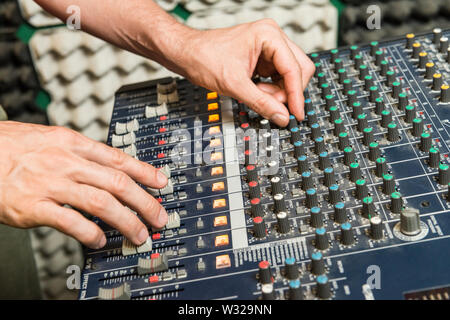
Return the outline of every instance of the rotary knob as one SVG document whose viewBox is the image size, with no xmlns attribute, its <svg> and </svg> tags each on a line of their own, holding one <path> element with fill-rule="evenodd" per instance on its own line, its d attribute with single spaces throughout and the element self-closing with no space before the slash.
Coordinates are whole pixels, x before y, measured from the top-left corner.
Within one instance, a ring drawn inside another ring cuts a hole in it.
<svg viewBox="0 0 450 320">
<path fill-rule="evenodd" d="M 334 221 L 339 224 L 342 224 L 346 222 L 347 220 L 347 215 L 345 205 L 343 202 L 339 202 L 334 205 Z"/>
<path fill-rule="evenodd" d="M 324 185 L 328 187 L 329 187 L 335 183 L 336 181 L 334 169 L 331 167 L 327 167 L 323 170 L 324 172 Z"/>
<path fill-rule="evenodd" d="M 263 284 L 261 287 L 262 299 L 265 300 L 275 300 L 276 298 L 275 292 L 272 283 L 266 283 L 268 284 Z"/>
<path fill-rule="evenodd" d="M 326 275 L 319 275 L 316 280 L 317 292 L 317 296 L 322 299 L 329 299 L 331 296 L 332 295 L 328 278 Z"/>
<path fill-rule="evenodd" d="M 439 166 L 439 184 L 444 185 L 448 185 L 450 182 L 450 174 L 449 165 L 444 163 L 441 163 Z"/>
<path fill-rule="evenodd" d="M 339 118 L 339 108 L 336 106 L 331 106 L 329 109 L 329 121 L 332 123 L 337 119 Z"/>
<path fill-rule="evenodd" d="M 312 188 L 306 190 L 306 207 L 308 208 L 312 208 L 318 205 L 318 198 L 316 189 Z"/>
<path fill-rule="evenodd" d="M 399 94 L 398 102 L 397 106 L 399 110 L 404 111 L 408 103 L 408 97 L 407 93 L 403 92 Z"/>
<path fill-rule="evenodd" d="M 370 237 L 374 240 L 379 240 L 383 238 L 383 224 L 381 218 L 378 216 L 373 216 L 370 220 Z"/>
<path fill-rule="evenodd" d="M 407 105 L 405 108 L 405 122 L 408 123 L 412 123 L 412 122 L 416 116 L 416 110 L 415 106 L 411 105 Z"/>
<path fill-rule="evenodd" d="M 380 148 L 378 142 L 371 142 L 369 145 L 369 154 L 368 156 L 370 161 L 376 161 L 377 158 L 380 157 L 381 153 Z"/>
<path fill-rule="evenodd" d="M 290 230 L 290 224 L 287 212 L 283 211 L 279 212 L 278 212 L 276 216 L 277 218 L 278 233 L 284 234 L 288 233 Z"/>
<path fill-rule="evenodd" d="M 299 270 L 294 257 L 289 257 L 285 259 L 285 268 L 284 270 L 286 278 L 290 280 L 298 279 L 299 275 Z"/>
<path fill-rule="evenodd" d="M 257 169 L 255 165 L 247 165 L 246 168 L 246 173 L 247 181 L 256 181 L 258 180 L 258 176 Z"/>
<path fill-rule="evenodd" d="M 340 150 L 344 150 L 345 148 L 349 147 L 350 143 L 349 139 L 348 132 L 343 132 L 339 133 L 339 148 Z"/>
<path fill-rule="evenodd" d="M 251 181 L 248 183 L 249 187 L 249 198 L 251 199 L 255 198 L 259 198 L 261 195 L 260 187 L 258 182 L 256 181 Z"/>
<path fill-rule="evenodd" d="M 305 99 L 304 109 L 305 107 L 305 112 L 309 112 L 309 111 L 313 110 L 312 100 L 309 98 Z"/>
<path fill-rule="evenodd" d="M 361 178 L 361 170 L 360 166 L 358 162 L 352 162 L 349 167 L 350 167 L 350 179 L 352 182 L 356 182 L 357 180 Z"/>
<path fill-rule="evenodd" d="M 339 118 L 334 121 L 334 134 L 335 136 L 339 136 L 339 134 L 345 131 L 345 129 L 344 120 L 341 118 Z"/>
<path fill-rule="evenodd" d="M 363 110 L 361 102 L 357 101 L 352 104 L 352 118 L 357 119 L 359 115 L 361 115 L 363 111 Z"/>
<path fill-rule="evenodd" d="M 356 187 L 356 195 L 357 199 L 362 200 L 366 197 L 368 196 L 368 189 L 367 184 L 365 179 L 359 179 L 355 181 Z"/>
<path fill-rule="evenodd" d="M 423 120 L 420 118 L 415 118 L 412 123 L 413 123 L 412 135 L 415 137 L 420 137 L 423 132 Z"/>
<path fill-rule="evenodd" d="M 328 152 L 324 151 L 319 154 L 319 169 L 322 170 L 331 166 L 330 158 L 329 157 Z"/>
<path fill-rule="evenodd" d="M 383 98 L 380 97 L 376 99 L 375 104 L 375 112 L 377 115 L 381 115 L 381 113 L 385 108 L 385 106 Z"/>
<path fill-rule="evenodd" d="M 259 216 L 253 218 L 253 233 L 254 237 L 259 238 L 264 238 L 266 235 L 266 227 L 265 222 L 263 218 Z"/>
<path fill-rule="evenodd" d="M 366 219 L 370 219 L 371 217 L 375 215 L 375 210 L 376 210 L 374 202 L 372 197 L 368 196 L 364 198 L 363 199 L 363 203 L 362 214 Z"/>
<path fill-rule="evenodd" d="M 283 194 L 275 194 L 273 197 L 274 203 L 274 207 L 275 213 L 286 212 L 287 210 L 285 201 L 284 196 Z"/>
<path fill-rule="evenodd" d="M 307 190 L 311 188 L 313 188 L 314 184 L 313 183 L 312 175 L 310 171 L 304 171 L 302 174 L 302 190 L 306 191 Z"/>
<path fill-rule="evenodd" d="M 338 184 L 333 184 L 328 187 L 329 192 L 329 201 L 331 204 L 335 204 L 341 201 L 341 192 Z"/>
<path fill-rule="evenodd" d="M 298 123 L 294 115 L 290 115 L 289 118 L 288 128 L 290 131 L 293 127 L 294 128 L 298 126 Z"/>
<path fill-rule="evenodd" d="M 423 152 L 428 152 L 432 146 L 432 140 L 431 133 L 427 131 L 423 132 L 422 131 L 421 137 L 420 150 Z"/>
<path fill-rule="evenodd" d="M 396 123 L 392 122 L 388 124 L 388 140 L 391 142 L 395 142 L 400 140 L 400 137 L 398 127 Z"/>
<path fill-rule="evenodd" d="M 315 123 L 311 125 L 311 139 L 315 139 L 320 137 L 321 135 L 321 129 L 319 124 L 317 123 Z"/>
<path fill-rule="evenodd" d="M 431 149 L 430 147 L 429 154 L 428 163 L 431 168 L 438 168 L 440 163 L 440 152 L 438 148 L 434 147 L 432 147 Z"/>
<path fill-rule="evenodd" d="M 302 141 L 295 141 L 294 144 L 294 156 L 297 158 L 303 155 L 305 155 L 305 149 L 304 145 Z"/>
<path fill-rule="evenodd" d="M 358 131 L 363 132 L 363 130 L 367 128 L 368 126 L 367 114 L 365 113 L 361 113 L 363 114 L 358 115 L 357 120 L 357 125 Z"/>
<path fill-rule="evenodd" d="M 348 222 L 346 222 L 341 225 L 341 233 L 340 240 L 341 244 L 346 245 L 351 245 L 353 244 L 355 240 L 354 238 L 353 229 L 350 223 Z"/>
<path fill-rule="evenodd" d="M 326 151 L 324 139 L 323 137 L 319 137 L 315 139 L 315 146 L 314 150 L 316 154 L 319 154 L 325 151 Z"/>
<path fill-rule="evenodd" d="M 315 274 L 316 275 L 320 275 L 325 273 L 325 264 L 322 253 L 320 252 L 313 252 L 311 256 L 311 273 Z"/>
<path fill-rule="evenodd" d="M 327 233 L 325 228 L 321 227 L 322 228 L 317 228 L 315 231 L 315 247 L 319 250 L 325 250 L 329 248 L 329 243 Z"/>
<path fill-rule="evenodd" d="M 391 212 L 398 214 L 402 212 L 401 211 L 403 206 L 403 201 L 402 196 L 400 192 L 393 192 L 392 194 L 391 192 L 390 199 L 391 201 L 390 206 Z"/>
<path fill-rule="evenodd" d="M 436 46 L 437 45 L 441 42 L 440 41 L 442 34 L 442 29 L 440 28 L 437 28 L 433 29 L 433 42 Z"/>
<path fill-rule="evenodd" d="M 390 111 L 386 109 L 381 112 L 381 125 L 383 128 L 387 128 L 389 123 L 393 122 L 392 121 L 392 115 Z"/>
<path fill-rule="evenodd" d="M 298 127 L 293 127 L 295 128 L 290 129 L 291 135 L 291 142 L 292 144 L 299 140 L 300 140 L 301 136 L 300 135 L 300 131 Z M 315 111 L 310 111 L 313 112 Z"/>
<path fill-rule="evenodd" d="M 264 217 L 265 214 L 262 206 L 260 198 L 254 198 L 250 200 L 251 205 L 250 212 L 252 217 Z"/>
<path fill-rule="evenodd" d="M 281 182 L 281 178 L 279 176 L 275 176 L 270 179 L 271 185 L 271 191 L 272 195 L 281 194 L 283 194 L 283 190 Z"/>
<path fill-rule="evenodd" d="M 406 35 L 406 49 L 412 49 L 412 45 L 413 45 L 415 39 L 415 35 L 412 33 L 410 33 Z"/>
<path fill-rule="evenodd" d="M 445 84 L 444 83 L 441 87 L 440 101 L 443 103 L 449 103 L 450 101 L 450 92 L 449 85 Z"/>
<path fill-rule="evenodd" d="M 315 228 L 319 228 L 323 226 L 323 215 L 320 208 L 316 206 L 310 209 L 310 222 L 311 226 Z"/>
<path fill-rule="evenodd" d="M 393 175 L 387 173 L 383 175 L 383 193 L 387 195 L 389 195 L 395 192 L 395 180 L 393 176 Z"/>
<path fill-rule="evenodd" d="M 260 261 L 258 265 L 259 271 L 258 270 L 259 279 L 260 283 L 265 284 L 271 284 L 273 280 L 271 271 L 270 264 L 268 261 L 264 260 L 262 261 Z"/>
<path fill-rule="evenodd" d="M 297 160 L 298 173 L 301 174 L 309 170 L 309 166 L 308 159 L 306 155 L 301 155 Z"/>
<path fill-rule="evenodd" d="M 289 281 L 289 299 L 292 300 L 303 300 L 304 298 L 304 294 L 302 289 L 300 280 L 296 279 L 294 280 Z"/>
<path fill-rule="evenodd" d="M 386 160 L 384 157 L 380 157 L 375 160 L 376 165 L 376 176 L 381 178 L 387 171 L 387 167 Z"/>
<path fill-rule="evenodd" d="M 271 126 L 269 120 L 265 119 L 262 119 L 260 122 L 260 129 L 269 130 L 271 129 Z"/>
<path fill-rule="evenodd" d="M 355 162 L 356 158 L 354 150 L 352 147 L 346 147 L 344 150 L 344 163 L 347 167 L 348 166 L 352 163 Z"/>
<path fill-rule="evenodd" d="M 419 214 L 417 210 L 407 209 L 405 209 L 401 211 L 400 218 L 400 231 L 404 234 L 408 236 L 412 236 L 416 235 L 421 232 L 419 231 L 421 230 L 420 225 L 420 221 Z"/>
<path fill-rule="evenodd" d="M 433 79 L 433 76 L 435 72 L 435 66 L 433 62 L 427 62 L 425 66 L 425 79 L 429 80 Z"/>
</svg>

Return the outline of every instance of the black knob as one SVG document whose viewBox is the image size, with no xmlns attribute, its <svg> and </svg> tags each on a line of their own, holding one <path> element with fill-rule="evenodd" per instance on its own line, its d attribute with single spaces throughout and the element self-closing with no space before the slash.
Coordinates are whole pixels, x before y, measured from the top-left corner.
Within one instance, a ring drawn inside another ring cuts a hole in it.
<svg viewBox="0 0 450 320">
<path fill-rule="evenodd" d="M 416 110 L 415 106 L 411 105 L 407 105 L 405 108 L 405 122 L 408 123 L 412 123 L 414 119 L 416 116 Z"/>
<path fill-rule="evenodd" d="M 395 80 L 392 84 L 392 96 L 394 99 L 398 99 L 399 95 L 400 94 L 402 90 L 402 86 L 400 82 L 396 81 Z"/>
<path fill-rule="evenodd" d="M 281 194 L 283 193 L 283 189 L 281 183 L 281 179 L 279 176 L 275 176 L 270 179 L 271 185 L 271 191 L 272 195 Z"/>
<path fill-rule="evenodd" d="M 322 253 L 320 252 L 313 252 L 311 256 L 311 273 L 315 274 L 316 275 L 320 275 L 325 273 L 325 264 Z"/>
<path fill-rule="evenodd" d="M 318 120 L 317 113 L 313 110 L 312 110 L 308 112 L 307 111 L 306 115 L 308 126 L 310 126 L 311 127 L 315 122 L 316 124 Z"/>
<path fill-rule="evenodd" d="M 323 84 L 327 82 L 326 80 L 326 76 L 325 73 L 318 73 L 317 75 L 318 85 L 319 87 Z"/>
<path fill-rule="evenodd" d="M 356 180 L 355 185 L 356 183 L 356 193 L 357 199 L 362 200 L 368 195 L 368 189 L 367 185 L 366 180 L 361 178 L 361 179 Z"/>
<path fill-rule="evenodd" d="M 323 137 L 319 137 L 315 139 L 315 146 L 314 150 L 316 154 L 319 154 L 325 151 L 326 151 L 324 139 Z"/>
<path fill-rule="evenodd" d="M 395 192 L 395 180 L 393 176 L 393 175 L 387 173 L 383 175 L 383 193 L 387 195 L 389 195 Z"/>
<path fill-rule="evenodd" d="M 430 80 L 432 79 L 435 72 L 435 66 L 433 62 L 427 62 L 425 66 L 425 79 Z"/>
<path fill-rule="evenodd" d="M 318 205 L 318 198 L 316 189 L 312 188 L 306 190 L 306 205 L 309 209 Z"/>
<path fill-rule="evenodd" d="M 426 63 L 428 63 L 428 57 L 427 52 L 420 52 L 419 55 L 419 63 L 418 65 L 419 69 L 425 69 L 426 67 Z"/>
<path fill-rule="evenodd" d="M 246 173 L 247 181 L 256 181 L 258 180 L 258 176 L 257 169 L 255 165 L 247 165 L 246 168 Z"/>
<path fill-rule="evenodd" d="M 291 143 L 293 143 L 301 139 L 300 132 L 299 128 L 297 127 L 293 127 L 295 128 L 290 129 L 291 135 L 291 139 L 290 137 Z"/>
<path fill-rule="evenodd" d="M 254 198 L 250 200 L 251 208 L 250 207 L 251 216 L 254 217 L 264 217 L 265 214 L 262 206 L 260 198 Z"/>
<path fill-rule="evenodd" d="M 321 98 L 324 99 L 327 95 L 331 95 L 331 89 L 328 83 L 325 83 L 320 86 L 321 88 Z"/>
<path fill-rule="evenodd" d="M 304 299 L 304 295 L 300 280 L 297 279 L 289 281 L 289 299 L 292 300 L 302 300 Z"/>
<path fill-rule="evenodd" d="M 350 56 L 352 60 L 354 59 L 356 55 L 358 55 L 360 51 L 359 52 L 359 47 L 356 45 L 352 45 L 350 48 Z"/>
<path fill-rule="evenodd" d="M 448 185 L 450 182 L 450 174 L 449 165 L 447 164 L 441 163 L 439 166 L 439 184 L 444 185 Z"/>
<path fill-rule="evenodd" d="M 356 158 L 354 150 L 352 147 L 346 147 L 344 150 L 344 164 L 348 166 L 352 163 L 355 162 Z"/>
<path fill-rule="evenodd" d="M 370 220 L 370 237 L 374 240 L 379 240 L 383 238 L 383 224 L 381 218 L 378 216 L 373 216 Z"/>
<path fill-rule="evenodd" d="M 399 95 L 398 101 L 398 105 L 397 106 L 399 110 L 404 111 L 406 106 L 407 106 L 408 102 L 408 97 L 407 93 L 403 92 L 402 91 Z"/>
<path fill-rule="evenodd" d="M 335 204 L 341 201 L 341 192 L 338 184 L 331 184 L 328 189 L 329 189 L 329 201 L 331 204 Z"/>
<path fill-rule="evenodd" d="M 294 156 L 297 158 L 303 155 L 305 155 L 305 150 L 304 145 L 302 141 L 295 141 L 294 144 Z"/>
<path fill-rule="evenodd" d="M 298 123 L 294 115 L 290 115 L 289 118 L 288 128 L 289 130 L 293 128 L 298 126 Z"/>
<path fill-rule="evenodd" d="M 350 179 L 352 182 L 356 182 L 357 180 L 361 178 L 361 170 L 360 166 L 358 162 L 353 162 L 349 164 L 350 170 Z"/>
<path fill-rule="evenodd" d="M 386 77 L 387 70 L 388 72 L 389 64 L 387 60 L 383 60 L 382 62 L 381 60 L 380 67 L 380 75 L 384 77 L 385 75 Z"/>
<path fill-rule="evenodd" d="M 264 300 L 275 300 L 276 298 L 275 292 L 272 283 L 266 283 L 261 286 L 262 298 Z"/>
<path fill-rule="evenodd" d="M 358 124 L 357 127 L 360 132 L 362 132 L 366 127 L 367 129 L 368 125 L 367 114 L 365 113 L 361 113 L 363 114 L 358 115 L 357 120 Z"/>
<path fill-rule="evenodd" d="M 317 294 L 319 298 L 324 299 L 329 299 L 331 296 L 332 295 L 329 282 L 328 281 L 328 277 L 325 275 L 319 275 L 316 280 L 317 286 Z"/>
<path fill-rule="evenodd" d="M 343 82 L 343 88 L 344 94 L 351 90 L 352 86 L 352 80 L 350 79 L 345 79 Z"/>
<path fill-rule="evenodd" d="M 411 33 L 410 33 L 406 35 L 406 49 L 412 49 L 412 44 L 414 43 L 415 35 Z"/>
<path fill-rule="evenodd" d="M 347 98 L 347 105 L 350 107 L 354 106 L 353 105 L 357 100 L 357 94 L 355 90 L 350 90 L 346 92 Z"/>
<path fill-rule="evenodd" d="M 387 166 L 386 159 L 383 157 L 380 157 L 375 160 L 376 165 L 376 173 L 377 177 L 382 177 L 387 171 Z"/>
<path fill-rule="evenodd" d="M 379 96 L 379 94 L 378 87 L 373 85 L 369 87 L 369 101 L 372 103 L 374 103 Z"/>
<path fill-rule="evenodd" d="M 450 94 L 449 85 L 445 84 L 444 83 L 441 87 L 441 91 L 440 100 L 442 103 L 446 103 L 450 102 Z"/>
<path fill-rule="evenodd" d="M 370 75 L 366 75 L 364 78 L 364 89 L 365 91 L 369 91 L 370 89 L 370 87 L 374 86 L 374 81 L 372 76 Z"/>
<path fill-rule="evenodd" d="M 421 118 L 416 118 L 414 119 L 413 120 L 413 126 L 412 133 L 414 137 L 420 137 L 423 132 L 423 122 Z"/>
<path fill-rule="evenodd" d="M 362 80 L 364 79 L 367 74 L 368 76 L 368 69 L 366 65 L 362 64 L 359 67 L 359 79 Z"/>
<path fill-rule="evenodd" d="M 356 102 L 354 102 L 352 106 L 352 118 L 357 119 L 359 115 L 361 115 L 363 111 L 362 104 L 358 101 Z"/>
<path fill-rule="evenodd" d="M 386 73 L 386 86 L 390 86 L 394 83 L 395 79 L 395 72 L 391 70 L 388 70 Z"/>
<path fill-rule="evenodd" d="M 316 206 L 310 208 L 310 222 L 312 227 L 319 228 L 323 226 L 323 215 L 320 208 Z M 315 190 L 313 189 L 308 189 L 311 190 Z"/>
<path fill-rule="evenodd" d="M 384 57 L 384 52 L 381 50 L 379 50 L 375 52 L 375 64 L 376 66 L 380 66 L 382 61 L 384 60 L 385 56 Z"/>
<path fill-rule="evenodd" d="M 325 168 L 324 169 L 324 185 L 328 187 L 335 183 L 336 181 L 335 173 L 333 168 L 329 166 Z"/>
<path fill-rule="evenodd" d="M 395 142 L 401 139 L 400 138 L 400 137 L 397 124 L 393 122 L 392 122 L 388 124 L 388 140 L 391 142 Z"/>
<path fill-rule="evenodd" d="M 335 101 L 335 96 L 333 95 L 326 95 L 325 98 L 326 106 L 326 110 L 328 111 L 330 107 L 336 104 Z"/>
<path fill-rule="evenodd" d="M 253 235 L 257 238 L 264 238 L 266 235 L 266 226 L 263 218 L 259 216 L 253 218 Z"/>
<path fill-rule="evenodd" d="M 334 134 L 335 136 L 339 136 L 340 133 L 345 131 L 345 129 L 344 122 L 342 118 L 341 118 L 334 120 Z"/>
<path fill-rule="evenodd" d="M 289 257 L 285 259 L 285 275 L 287 279 L 291 280 L 298 279 L 299 275 L 299 270 L 294 257 Z"/>
<path fill-rule="evenodd" d="M 261 195 L 259 183 L 256 181 L 251 181 L 248 183 L 249 187 L 249 198 L 251 199 L 255 198 L 259 198 Z"/>
<path fill-rule="evenodd" d="M 365 146 L 369 146 L 374 140 L 374 131 L 372 127 L 367 127 L 363 128 L 363 143 Z"/>
<path fill-rule="evenodd" d="M 440 89 L 443 84 L 442 74 L 438 73 L 436 73 L 433 75 L 433 79 L 432 90 L 436 91 L 440 90 Z"/>
<path fill-rule="evenodd" d="M 397 214 L 401 212 L 403 205 L 403 201 L 402 196 L 400 192 L 392 192 L 390 196 L 391 203 L 390 204 L 390 208 L 392 213 L 396 213 Z"/>
<path fill-rule="evenodd" d="M 432 142 L 431 133 L 427 131 L 421 133 L 421 139 L 420 150 L 423 152 L 428 152 L 432 145 Z"/>
<path fill-rule="evenodd" d="M 443 54 L 447 52 L 449 45 L 449 41 L 447 37 L 441 37 L 440 40 L 440 45 L 439 52 Z"/>
<path fill-rule="evenodd" d="M 269 120 L 265 119 L 262 119 L 260 122 L 260 128 L 266 130 L 270 130 L 271 128 Z"/>
<path fill-rule="evenodd" d="M 392 115 L 390 111 L 386 109 L 381 112 L 382 119 L 381 117 L 381 125 L 383 128 L 387 128 L 388 126 L 388 124 L 392 122 Z"/>
<path fill-rule="evenodd" d="M 412 59 L 418 59 L 419 54 L 421 51 L 422 50 L 421 45 L 419 42 L 415 42 L 414 44 L 413 42 L 412 49 L 413 49 L 412 54 Z"/>
<path fill-rule="evenodd" d="M 311 188 L 313 188 L 314 184 L 313 183 L 312 175 L 310 171 L 304 171 L 302 174 L 302 190 L 306 191 L 307 190 Z"/>
<path fill-rule="evenodd" d="M 433 42 L 436 46 L 437 45 L 441 42 L 440 41 L 442 34 L 442 30 L 440 28 L 437 28 L 433 29 Z"/>
<path fill-rule="evenodd" d="M 373 198 L 369 196 L 367 196 L 362 200 L 363 204 L 362 213 L 363 217 L 369 219 L 373 216 L 375 215 L 375 211 L 376 211 L 375 205 L 373 201 Z"/>
<path fill-rule="evenodd" d="M 274 203 L 274 207 L 275 213 L 284 212 L 288 211 L 287 210 L 284 195 L 282 194 L 275 194 L 273 197 Z"/>
<path fill-rule="evenodd" d="M 334 205 L 334 221 L 339 224 L 345 223 L 347 220 L 347 215 L 345 205 L 343 202 L 339 202 Z"/>
<path fill-rule="evenodd" d="M 440 152 L 438 148 L 434 147 L 431 147 L 429 151 L 429 156 L 428 163 L 430 167 L 434 168 L 438 168 L 440 163 Z"/>
<path fill-rule="evenodd" d="M 333 123 L 334 121 L 335 120 L 339 118 L 339 110 L 337 106 L 331 106 L 329 109 L 329 122 Z"/>
<path fill-rule="evenodd" d="M 379 51 L 379 43 L 376 41 L 372 41 L 370 44 L 370 52 L 371 56 L 375 56 L 377 51 Z"/>
<path fill-rule="evenodd" d="M 319 169 L 322 170 L 331 166 L 331 163 L 329 157 L 328 152 L 324 151 L 319 154 Z"/>
<path fill-rule="evenodd" d="M 346 245 L 351 245 L 355 242 L 354 237 L 353 230 L 351 224 L 348 222 L 346 222 L 341 225 L 341 235 L 340 240 L 341 244 Z"/>
<path fill-rule="evenodd" d="M 381 154 L 378 142 L 371 142 L 369 145 L 369 160 L 374 161 L 376 161 L 377 158 L 380 157 Z"/>
<path fill-rule="evenodd" d="M 378 97 L 375 102 L 376 103 L 375 108 L 375 112 L 377 115 L 381 115 L 382 111 L 386 108 L 385 107 L 383 99 L 384 98 Z"/>
<path fill-rule="evenodd" d="M 339 149 L 342 150 L 343 150 L 350 145 L 348 134 L 348 132 L 343 132 L 339 133 Z"/>
<path fill-rule="evenodd" d="M 345 68 L 342 68 L 338 69 L 338 82 L 342 84 L 344 83 L 344 79 L 345 81 L 348 77 L 347 72 Z"/>
<path fill-rule="evenodd" d="M 329 248 L 329 243 L 327 233 L 325 228 L 321 227 L 322 228 L 317 228 L 315 231 L 315 247 L 319 250 L 325 250 Z"/>
<path fill-rule="evenodd" d="M 276 216 L 277 218 L 278 232 L 284 234 L 288 233 L 290 230 L 290 224 L 287 213 L 284 211 L 280 211 L 282 212 L 278 212 Z"/>
<path fill-rule="evenodd" d="M 261 261 L 260 261 L 258 265 L 259 269 L 259 279 L 260 283 L 265 284 L 272 283 L 272 275 L 269 262 L 265 260 Z"/>
<path fill-rule="evenodd" d="M 313 110 L 312 101 L 310 98 L 306 98 L 308 99 L 305 99 L 304 108 L 305 108 L 305 112 L 309 112 L 309 111 Z"/>
<path fill-rule="evenodd" d="M 304 154 L 297 158 L 297 161 L 298 173 L 301 174 L 304 172 L 309 170 L 309 165 L 307 156 Z"/>
<path fill-rule="evenodd" d="M 311 139 L 315 139 L 321 136 L 321 129 L 319 124 L 317 123 L 315 123 L 311 125 Z"/>
</svg>

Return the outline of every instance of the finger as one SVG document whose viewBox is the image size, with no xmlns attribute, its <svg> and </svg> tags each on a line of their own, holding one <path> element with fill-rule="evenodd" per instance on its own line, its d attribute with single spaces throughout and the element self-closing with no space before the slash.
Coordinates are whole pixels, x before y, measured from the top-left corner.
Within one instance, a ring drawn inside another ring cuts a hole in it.
<svg viewBox="0 0 450 320">
<path fill-rule="evenodd" d="M 72 209 L 61 206 L 49 201 L 44 201 L 39 204 L 37 209 L 44 214 L 39 215 L 42 218 L 41 223 L 56 229 L 78 240 L 85 245 L 93 249 L 98 249 L 104 247 L 106 243 L 106 238 L 103 231 L 94 223 L 85 218 L 78 212 Z"/>
<path fill-rule="evenodd" d="M 275 67 L 279 74 L 283 77 L 285 89 L 288 101 L 288 105 L 289 109 L 295 117 L 301 121 L 304 117 L 304 107 L 303 88 L 301 68 L 292 52 L 284 39 L 271 39 L 270 41 L 266 41 L 266 43 L 263 47 L 263 54 L 271 58 Z"/>
<path fill-rule="evenodd" d="M 243 102 L 260 115 L 282 127 L 287 126 L 289 119 L 289 114 L 285 106 L 272 95 L 260 89 L 248 78 L 245 78 L 239 82 L 237 87 L 231 95 Z"/>
<path fill-rule="evenodd" d="M 284 88 L 281 88 L 278 84 L 272 83 L 265 83 L 261 82 L 257 84 L 257 87 L 263 91 L 270 94 L 274 97 L 280 102 L 284 103 L 287 101 L 287 97 Z"/>
<path fill-rule="evenodd" d="M 139 245 L 145 242 L 149 235 L 147 228 L 139 219 L 139 218 L 123 205 L 108 192 L 88 185 L 80 184 L 68 180 L 59 183 L 54 181 L 55 186 L 59 184 L 59 191 L 55 191 L 52 199 L 61 204 L 66 204 L 96 216 L 112 227 L 118 230 L 127 238 L 135 244 Z"/>
<path fill-rule="evenodd" d="M 313 76 L 315 70 L 315 66 L 311 59 L 305 54 L 303 50 L 299 47 L 284 34 L 285 39 L 296 58 L 299 64 L 302 68 L 302 74 L 303 88 L 306 89 L 308 84 Z"/>
<path fill-rule="evenodd" d="M 167 222 L 168 218 L 166 210 L 161 206 L 159 202 L 132 180 L 128 175 L 121 171 L 100 165 L 91 161 L 80 159 L 80 164 L 71 175 L 72 180 L 82 184 L 86 184 L 107 191 L 129 207 L 136 211 L 151 225 L 158 228 L 163 227 Z"/>
<path fill-rule="evenodd" d="M 104 166 L 107 166 L 122 171 L 128 175 L 133 179 L 147 186 L 155 188 L 162 188 L 167 185 L 168 181 L 166 176 L 157 169 L 151 165 L 140 161 L 126 154 L 119 149 L 110 147 L 104 144 L 86 138 L 86 144 L 77 146 L 76 153 L 87 160 L 93 161 Z"/>
</svg>

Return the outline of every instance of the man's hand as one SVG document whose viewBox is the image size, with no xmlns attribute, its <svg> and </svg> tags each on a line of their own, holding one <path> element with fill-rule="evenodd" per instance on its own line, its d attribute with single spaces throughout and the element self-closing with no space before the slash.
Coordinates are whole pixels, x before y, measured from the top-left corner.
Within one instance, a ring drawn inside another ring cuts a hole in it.
<svg viewBox="0 0 450 320">
<path fill-rule="evenodd" d="M 149 235 L 147 228 L 128 207 L 134 210 L 153 226 L 162 228 L 167 222 L 167 213 L 157 201 L 133 181 L 133 179 L 145 185 L 156 188 L 163 188 L 167 183 L 167 178 L 151 165 L 139 161 L 118 150 L 89 139 L 71 130 L 59 127 L 50 127 L 12 122 L 0 122 L 0 145 L 2 152 L 0 159 L 0 222 L 14 227 L 25 228 L 45 225 L 53 227 L 77 239 L 89 247 L 100 248 L 106 244 L 105 235 L 97 225 L 82 216 L 78 211 L 62 206 L 66 204 L 96 216 L 118 230 L 136 245 L 142 244 Z"/>
<path fill-rule="evenodd" d="M 272 19 L 266 19 L 229 28 L 202 31 L 191 29 L 178 22 L 153 2 L 148 0 L 129 0 L 125 1 L 109 0 L 96 1 L 88 0 L 34 0 L 48 11 L 65 21 L 69 14 L 65 11 L 69 5 L 78 5 L 81 10 L 81 26 L 83 30 L 123 48 L 155 60 L 169 69 L 186 77 L 197 84 L 242 101 L 263 116 L 281 126 L 286 126 L 288 122 L 288 111 L 283 103 L 287 103 L 289 110 L 299 121 L 304 118 L 303 92 L 314 72 L 314 64 L 286 35 Z M 275 84 L 260 84 L 256 87 L 250 79 L 255 75 L 271 77 Z"/>
<path fill-rule="evenodd" d="M 203 31 L 193 30 L 187 31 L 184 40 L 184 49 L 173 59 L 191 81 L 207 88 L 235 98 L 243 102 L 259 114 L 281 126 L 287 126 L 289 114 L 283 103 L 287 102 L 289 110 L 298 120 L 304 120 L 304 99 L 303 92 L 314 73 L 315 68 L 312 62 L 284 33 L 272 19 L 265 19 L 256 22 L 244 24 L 228 28 Z M 264 77 L 271 77 L 275 84 L 263 83 L 255 84 L 250 80 L 255 74 Z"/>
</svg>

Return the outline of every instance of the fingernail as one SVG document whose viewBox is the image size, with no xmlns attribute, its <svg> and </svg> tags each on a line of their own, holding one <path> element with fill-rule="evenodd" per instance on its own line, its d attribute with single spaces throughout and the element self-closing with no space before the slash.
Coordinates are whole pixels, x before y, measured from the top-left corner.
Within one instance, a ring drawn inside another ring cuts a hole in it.
<svg viewBox="0 0 450 320">
<path fill-rule="evenodd" d="M 96 249 L 98 249 L 103 248 L 106 244 L 107 241 L 105 236 L 103 234 L 102 236 L 98 243 L 97 244 Z"/>
<path fill-rule="evenodd" d="M 162 207 L 161 207 L 158 218 L 159 223 L 163 226 L 165 226 L 166 225 L 168 220 L 168 216 L 166 210 Z"/>
<path fill-rule="evenodd" d="M 141 244 L 145 242 L 149 236 L 149 234 L 146 228 L 142 228 L 138 235 L 138 240 Z"/>
<path fill-rule="evenodd" d="M 288 122 L 288 116 L 284 114 L 280 113 L 276 113 L 269 119 L 273 122 L 280 126 L 286 126 Z"/>
<path fill-rule="evenodd" d="M 157 175 L 158 184 L 166 186 L 168 182 L 168 179 L 167 178 L 162 172 L 158 170 Z"/>
</svg>

